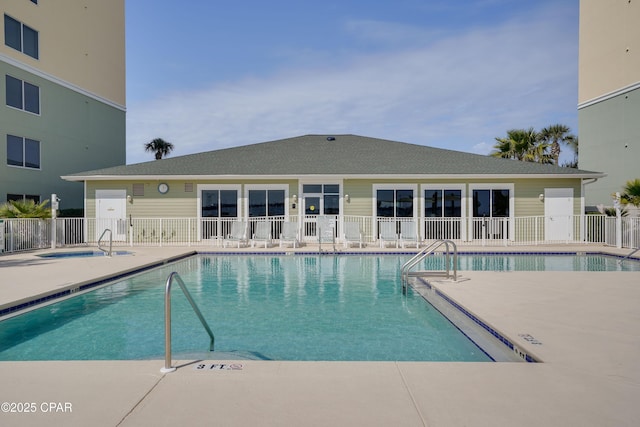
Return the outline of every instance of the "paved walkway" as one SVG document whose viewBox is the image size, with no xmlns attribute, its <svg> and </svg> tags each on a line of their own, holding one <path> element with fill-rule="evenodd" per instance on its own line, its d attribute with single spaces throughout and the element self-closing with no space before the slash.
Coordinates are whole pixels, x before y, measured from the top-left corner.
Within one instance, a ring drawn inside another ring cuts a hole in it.
<svg viewBox="0 0 640 427">
<path fill-rule="evenodd" d="M 357 426 L 636 426 L 640 417 L 640 308 L 640 272 L 593 272 L 463 272 L 459 283 L 433 282 L 436 287 L 545 363 L 318 362 L 241 361 L 242 369 L 209 369 L 225 362 L 227 368 L 234 362 L 179 360 L 177 372 L 161 374 L 162 361 L 138 361 L 0 362 L 0 400 L 21 413 L 7 412 L 3 402 L 0 426 L 139 426 L 214 425 L 237 426 Z M 0 308 L 121 271 L 126 271 L 194 251 L 187 248 L 134 248 L 135 255 L 109 258 L 41 259 L 32 253 L 0 256 Z M 551 250 L 606 250 L 610 248 L 579 246 Z M 546 250 L 538 247 L 515 250 Z"/>
</svg>

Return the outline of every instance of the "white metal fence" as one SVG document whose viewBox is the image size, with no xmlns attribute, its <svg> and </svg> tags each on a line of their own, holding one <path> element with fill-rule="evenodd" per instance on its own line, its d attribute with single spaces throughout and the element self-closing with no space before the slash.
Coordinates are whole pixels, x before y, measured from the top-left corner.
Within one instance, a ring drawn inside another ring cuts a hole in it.
<svg viewBox="0 0 640 427">
<path fill-rule="evenodd" d="M 326 223 L 331 224 L 336 242 L 342 242 L 343 227 L 346 222 L 359 223 L 365 244 L 378 242 L 379 224 L 383 222 L 394 222 L 399 235 L 402 222 L 414 222 L 418 231 L 418 239 L 423 242 L 439 239 L 453 240 L 460 245 L 511 246 L 524 245 L 584 243 L 595 243 L 627 248 L 637 248 L 640 243 L 640 217 L 625 217 L 619 219 L 602 215 L 585 215 L 562 218 L 562 233 L 549 235 L 549 219 L 543 216 L 503 218 L 383 218 L 344 215 L 324 217 Z M 83 245 L 96 245 L 99 237 L 105 229 L 111 229 L 114 246 L 220 246 L 231 230 L 231 224 L 239 218 L 146 218 L 103 220 L 76 218 L 59 218 L 54 220 L 26 219 L 0 219 L 0 252 L 10 253 L 44 248 Z M 298 223 L 299 241 L 309 243 L 318 243 L 318 216 L 276 217 L 242 218 L 247 224 L 247 239 L 251 239 L 257 222 L 269 222 L 271 227 L 271 237 L 277 244 L 284 222 Z"/>
</svg>

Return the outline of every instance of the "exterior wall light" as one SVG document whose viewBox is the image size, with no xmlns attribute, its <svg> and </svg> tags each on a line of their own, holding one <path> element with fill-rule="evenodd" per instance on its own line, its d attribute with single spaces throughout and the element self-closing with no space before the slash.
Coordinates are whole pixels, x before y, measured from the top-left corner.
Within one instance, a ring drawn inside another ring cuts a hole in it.
<svg viewBox="0 0 640 427">
<path fill-rule="evenodd" d="M 346 202 L 350 202 L 350 197 L 347 193 L 345 196 L 345 200 Z"/>
</svg>

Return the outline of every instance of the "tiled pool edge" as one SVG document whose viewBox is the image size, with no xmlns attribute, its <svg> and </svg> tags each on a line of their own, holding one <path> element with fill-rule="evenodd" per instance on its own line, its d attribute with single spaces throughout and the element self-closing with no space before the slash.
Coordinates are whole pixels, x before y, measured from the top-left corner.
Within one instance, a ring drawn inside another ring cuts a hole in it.
<svg viewBox="0 0 640 427">
<path fill-rule="evenodd" d="M 104 276 L 97 279 L 69 285 L 61 290 L 37 295 L 24 299 L 16 304 L 15 302 L 6 304 L 5 307 L 0 309 L 0 320 L 7 316 L 19 313 L 19 312 L 33 308 L 46 303 L 66 297 L 104 285 L 119 279 L 127 277 L 173 262 L 188 258 L 198 253 L 195 251 L 171 257 L 129 269 L 117 272 L 112 275 Z"/>
<path fill-rule="evenodd" d="M 441 298 L 466 317 L 491 335 L 509 349 L 514 354 L 527 363 L 543 363 L 540 359 L 535 357 L 521 347 L 515 344 L 509 339 L 478 317 L 440 290 L 423 278 L 418 278 L 421 284 L 430 289 L 433 290 L 436 295 Z M 480 344 L 467 335 L 464 331 L 459 330 L 471 340 L 481 349 L 485 351 Z M 445 313 L 441 314 L 451 321 Z M 438 308 L 434 307 L 439 312 Z"/>
</svg>

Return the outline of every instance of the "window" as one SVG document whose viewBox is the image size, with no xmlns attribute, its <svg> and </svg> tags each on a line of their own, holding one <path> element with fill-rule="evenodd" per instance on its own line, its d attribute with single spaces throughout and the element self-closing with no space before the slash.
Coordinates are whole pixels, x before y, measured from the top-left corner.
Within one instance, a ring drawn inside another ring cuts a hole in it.
<svg viewBox="0 0 640 427">
<path fill-rule="evenodd" d="M 412 217 L 414 216 L 413 212 L 414 202 L 413 198 L 414 190 L 410 189 L 378 189 L 376 195 L 376 213 L 378 217 Z"/>
<path fill-rule="evenodd" d="M 285 216 L 285 190 L 249 190 L 248 195 L 249 217 L 262 217 Z"/>
<path fill-rule="evenodd" d="M 38 32 L 30 27 L 16 20 L 5 14 L 4 16 L 5 36 L 5 45 L 6 45 L 36 59 L 39 57 L 39 53 Z"/>
<path fill-rule="evenodd" d="M 19 137 L 11 135 L 7 135 L 7 164 L 13 166 L 23 167 L 27 168 L 40 169 L 40 142 L 32 139 Z"/>
<path fill-rule="evenodd" d="M 465 232 L 462 220 L 464 204 L 463 195 L 463 186 L 452 185 L 447 187 L 430 185 L 425 185 L 423 190 L 424 204 L 423 238 L 427 240 L 442 239 L 459 239 L 463 238 Z"/>
<path fill-rule="evenodd" d="M 450 190 L 428 189 L 424 191 L 425 213 L 425 217 L 462 217 L 462 209 L 461 205 L 462 201 L 462 190 Z"/>
<path fill-rule="evenodd" d="M 206 239 L 223 238 L 229 234 L 231 230 L 231 224 L 238 216 L 238 202 L 239 186 L 211 185 L 199 185 L 198 190 L 200 198 L 200 212 L 201 220 L 199 225 L 201 238 Z"/>
<path fill-rule="evenodd" d="M 305 198 L 305 215 L 340 215 L 340 184 L 303 184 L 303 191 Z"/>
<path fill-rule="evenodd" d="M 39 87 L 23 81 L 8 75 L 6 75 L 6 105 L 36 114 L 40 114 L 40 106 Z"/>
<path fill-rule="evenodd" d="M 510 195 L 508 189 L 496 189 L 490 190 L 473 190 L 473 217 L 509 217 L 509 199 Z"/>
<path fill-rule="evenodd" d="M 202 199 L 201 216 L 204 218 L 224 218 L 237 217 L 238 210 L 237 201 L 237 190 L 202 190 Z"/>
<path fill-rule="evenodd" d="M 510 219 L 513 207 L 511 197 L 514 188 L 512 184 L 503 185 L 505 184 L 486 185 L 486 184 L 472 190 L 472 239 L 509 239 L 513 234 L 513 223 Z"/>
</svg>

